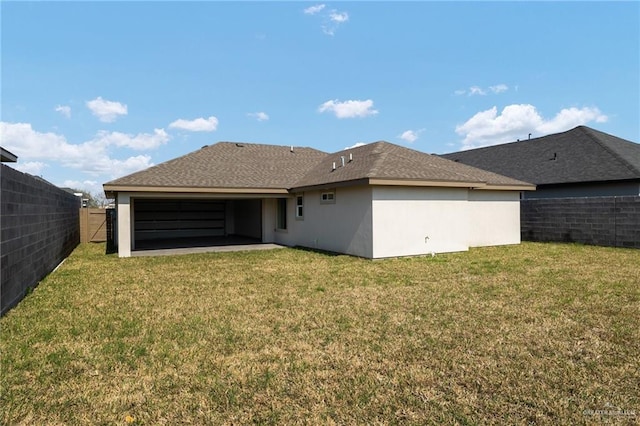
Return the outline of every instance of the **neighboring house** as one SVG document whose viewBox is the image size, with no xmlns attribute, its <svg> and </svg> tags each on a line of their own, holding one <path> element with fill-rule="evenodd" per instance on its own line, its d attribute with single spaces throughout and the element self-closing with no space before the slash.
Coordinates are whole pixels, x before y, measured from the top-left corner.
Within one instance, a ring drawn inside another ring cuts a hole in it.
<svg viewBox="0 0 640 426">
<path fill-rule="evenodd" d="M 105 194 L 117 202 L 117 240 L 119 257 L 129 257 L 132 251 L 168 241 L 176 245 L 206 244 L 232 236 L 248 238 L 254 241 L 306 247 L 371 258 L 379 258 L 466 250 L 470 247 L 520 243 L 519 197 L 521 191 L 535 190 L 531 184 L 388 143 L 377 142 L 331 154 L 308 148 L 221 142 L 178 158 L 104 184 Z"/>
<path fill-rule="evenodd" d="M 571 197 L 638 196 L 640 192 L 640 144 L 629 141 L 583 126 L 579 126 L 571 130 L 538 138 L 441 155 L 444 158 L 535 184 L 537 191 L 524 193 L 524 198 L 562 198 Z"/>
<path fill-rule="evenodd" d="M 0 147 L 0 162 L 17 162 L 17 156 L 4 148 Z"/>
</svg>

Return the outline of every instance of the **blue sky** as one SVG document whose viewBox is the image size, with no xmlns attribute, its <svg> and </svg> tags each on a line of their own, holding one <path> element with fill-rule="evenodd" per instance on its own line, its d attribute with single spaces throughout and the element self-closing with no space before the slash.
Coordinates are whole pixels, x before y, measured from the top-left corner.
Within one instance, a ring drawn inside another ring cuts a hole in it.
<svg viewBox="0 0 640 426">
<path fill-rule="evenodd" d="M 636 142 L 640 141 L 640 2 L 85 2 L 2 2 L 0 6 L 2 31 L 1 145 L 20 157 L 14 167 L 59 185 L 99 191 L 102 183 L 223 140 L 312 147 L 330 152 L 360 143 L 385 140 L 425 152 L 442 153 L 564 131 L 581 124 Z"/>
</svg>

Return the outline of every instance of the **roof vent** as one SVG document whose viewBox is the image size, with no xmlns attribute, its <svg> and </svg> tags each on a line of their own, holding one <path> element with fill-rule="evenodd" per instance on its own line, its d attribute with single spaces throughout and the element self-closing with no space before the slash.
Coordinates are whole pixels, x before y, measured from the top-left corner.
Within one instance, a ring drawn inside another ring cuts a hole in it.
<svg viewBox="0 0 640 426">
<path fill-rule="evenodd" d="M 530 140 L 532 135 L 532 133 L 529 133 L 528 136 L 528 140 Z"/>
<path fill-rule="evenodd" d="M 208 146 L 209 145 L 204 145 L 204 147 L 203 145 L 201 149 L 207 148 Z"/>
<path fill-rule="evenodd" d="M 341 156 L 340 159 L 341 157 L 341 166 L 344 167 L 345 165 L 345 156 Z"/>
<path fill-rule="evenodd" d="M 352 162 L 353 160 L 353 154 L 351 153 L 349 153 L 349 162 Z"/>
<path fill-rule="evenodd" d="M 236 147 L 244 147 L 244 144 L 240 143 L 236 143 L 236 145 L 235 143 Z"/>
<path fill-rule="evenodd" d="M 335 171 L 336 169 L 336 164 L 334 161 L 332 164 L 332 171 Z"/>
<path fill-rule="evenodd" d="M 290 152 L 294 153 L 292 152 L 294 152 L 294 148 L 292 144 L 290 147 Z"/>
</svg>

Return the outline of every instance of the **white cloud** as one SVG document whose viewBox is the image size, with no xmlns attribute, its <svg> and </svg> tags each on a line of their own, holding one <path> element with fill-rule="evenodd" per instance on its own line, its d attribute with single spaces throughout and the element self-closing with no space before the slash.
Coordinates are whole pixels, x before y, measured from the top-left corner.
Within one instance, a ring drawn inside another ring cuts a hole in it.
<svg viewBox="0 0 640 426">
<path fill-rule="evenodd" d="M 337 118 L 346 118 L 363 117 L 378 114 L 377 110 L 373 109 L 373 101 L 369 99 L 364 101 L 358 100 L 349 100 L 342 102 L 336 99 L 327 101 L 318 107 L 318 111 L 322 113 L 328 111 L 334 113 Z"/>
<path fill-rule="evenodd" d="M 481 88 L 477 86 L 473 86 L 469 88 L 469 96 L 478 95 L 486 95 L 486 91 Z"/>
<path fill-rule="evenodd" d="M 127 105 L 118 102 L 105 100 L 100 96 L 95 99 L 86 102 L 86 106 L 90 109 L 93 115 L 103 122 L 113 122 L 121 115 L 127 115 L 128 112 Z"/>
<path fill-rule="evenodd" d="M 40 175 L 43 169 L 48 166 L 47 164 L 42 162 L 36 161 L 30 161 L 26 162 L 22 162 L 12 163 L 8 165 L 19 171 L 33 175 Z"/>
<path fill-rule="evenodd" d="M 249 113 L 247 114 L 248 116 L 256 119 L 259 121 L 268 121 L 269 119 L 269 115 L 264 112 L 257 112 L 253 113 Z"/>
<path fill-rule="evenodd" d="M 103 192 L 102 184 L 97 181 L 93 180 L 86 180 L 82 181 L 78 180 L 64 180 L 61 186 L 67 188 L 81 190 L 88 193 L 93 194 L 98 194 Z"/>
<path fill-rule="evenodd" d="M 510 88 L 505 84 L 500 84 L 491 86 L 487 89 L 481 87 L 476 85 L 469 87 L 469 89 L 459 89 L 454 91 L 454 94 L 458 96 L 466 94 L 469 96 L 479 95 L 482 96 L 486 95 L 490 92 L 497 94 L 505 92 Z"/>
<path fill-rule="evenodd" d="M 400 135 L 398 137 L 410 143 L 412 143 L 416 141 L 419 137 L 420 133 L 421 133 L 425 130 L 424 129 L 420 129 L 415 131 L 413 130 L 409 130 L 405 131 Z"/>
<path fill-rule="evenodd" d="M 169 128 L 173 128 L 195 132 L 211 132 L 216 130 L 218 125 L 218 119 L 214 116 L 207 118 L 197 118 L 193 120 L 179 119 L 169 124 Z"/>
<path fill-rule="evenodd" d="M 368 143 L 362 142 L 358 142 L 351 146 L 349 146 L 344 148 L 344 150 L 355 148 L 366 145 Z"/>
<path fill-rule="evenodd" d="M 318 5 L 311 6 L 304 9 L 303 12 L 308 15 L 317 15 L 320 19 L 322 21 L 321 28 L 324 33 L 331 36 L 335 35 L 335 33 L 339 26 L 344 25 L 349 19 L 349 13 L 344 11 L 339 11 L 335 9 L 325 10 L 326 4 L 316 4 Z"/>
<path fill-rule="evenodd" d="M 332 10 L 324 19 L 324 23 L 321 25 L 322 32 L 333 37 L 338 28 L 343 24 L 349 20 L 349 16 L 347 12 L 337 12 L 336 10 Z"/>
<path fill-rule="evenodd" d="M 325 8 L 325 4 L 320 4 L 312 6 L 311 6 L 303 10 L 304 13 L 309 15 L 313 15 L 321 11 Z"/>
<path fill-rule="evenodd" d="M 137 150 L 142 150 L 153 149 L 167 143 L 170 139 L 170 137 L 164 129 L 154 129 L 154 134 L 145 133 L 141 133 L 134 135 L 117 132 L 111 132 L 101 131 L 95 136 L 94 140 L 105 145 L 111 145 L 119 147 L 126 147 Z"/>
<path fill-rule="evenodd" d="M 555 133 L 569 129 L 593 121 L 597 123 L 603 123 L 608 121 L 608 117 L 600 112 L 598 108 L 590 108 L 586 107 L 581 109 L 574 107 L 562 109 L 553 119 L 542 124 L 537 130 L 544 134 Z"/>
<path fill-rule="evenodd" d="M 59 113 L 67 118 L 70 118 L 71 116 L 71 108 L 70 106 L 58 105 L 55 107 L 55 111 Z"/>
<path fill-rule="evenodd" d="M 348 21 L 349 20 L 349 16 L 347 12 L 339 12 L 335 10 L 332 10 L 329 14 L 329 18 L 332 22 L 339 23 L 343 23 Z"/>
<path fill-rule="evenodd" d="M 529 132 L 539 136 L 568 130 L 576 126 L 585 124 L 592 121 L 599 122 L 606 122 L 609 118 L 600 112 L 598 108 L 571 108 L 563 109 L 553 118 L 546 121 L 532 104 L 513 104 L 505 107 L 499 115 L 495 106 L 490 109 L 479 112 L 464 123 L 456 127 L 455 132 L 464 137 L 462 144 L 464 149 L 468 149 L 514 141 L 520 138 L 527 137 Z"/>
<path fill-rule="evenodd" d="M 489 90 L 496 94 L 504 92 L 508 90 L 508 86 L 505 84 L 499 84 L 497 85 L 491 86 L 490 85 Z"/>
<path fill-rule="evenodd" d="M 129 157 L 123 160 L 113 159 L 104 157 L 98 165 L 103 174 L 109 175 L 113 178 L 124 176 L 150 167 L 154 165 L 151 161 L 151 157 L 148 155 L 139 155 L 137 156 Z"/>
<path fill-rule="evenodd" d="M 78 170 L 93 176 L 105 175 L 113 178 L 152 166 L 150 155 L 141 155 L 121 160 L 113 159 L 107 149 L 112 146 L 128 146 L 124 142 L 135 145 L 136 141 L 141 145 L 148 144 L 146 136 L 125 138 L 107 133 L 100 133 L 90 140 L 79 144 L 69 143 L 64 136 L 50 132 L 44 133 L 34 130 L 30 123 L 14 123 L 0 122 L 0 136 L 3 142 L 3 146 L 20 157 L 25 163 L 34 163 L 28 167 L 37 172 L 38 162 L 47 161 L 44 167 L 54 162 L 66 167 Z M 155 137 L 162 138 L 162 132 L 156 133 Z"/>
</svg>

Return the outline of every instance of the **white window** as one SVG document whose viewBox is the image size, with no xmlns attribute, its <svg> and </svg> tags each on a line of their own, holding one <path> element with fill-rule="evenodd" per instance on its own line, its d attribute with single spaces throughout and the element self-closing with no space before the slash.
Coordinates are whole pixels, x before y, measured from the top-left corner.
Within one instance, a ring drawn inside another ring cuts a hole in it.
<svg viewBox="0 0 640 426">
<path fill-rule="evenodd" d="M 322 192 L 321 195 L 321 203 L 326 204 L 330 204 L 335 203 L 335 192 L 333 191 L 328 191 L 326 192 Z"/>
<path fill-rule="evenodd" d="M 297 196 L 296 199 L 296 218 L 299 219 L 303 219 L 303 202 L 304 204 L 303 196 Z"/>
</svg>

